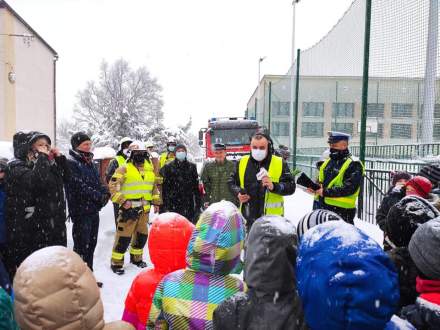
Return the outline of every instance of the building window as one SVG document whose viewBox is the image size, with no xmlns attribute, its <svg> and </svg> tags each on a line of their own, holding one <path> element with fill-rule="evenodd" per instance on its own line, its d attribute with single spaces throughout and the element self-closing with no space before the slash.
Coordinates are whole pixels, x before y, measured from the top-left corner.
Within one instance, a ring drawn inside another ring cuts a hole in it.
<svg viewBox="0 0 440 330">
<path fill-rule="evenodd" d="M 272 112 L 274 115 L 283 116 L 288 116 L 290 112 L 290 103 L 288 102 L 273 101 L 272 104 Z"/>
<path fill-rule="evenodd" d="M 324 103 L 320 102 L 303 102 L 303 117 L 321 117 L 321 119 L 324 115 Z"/>
<path fill-rule="evenodd" d="M 304 122 L 302 123 L 301 136 L 304 137 L 323 137 L 323 133 L 324 123 L 320 122 Z"/>
<path fill-rule="evenodd" d="M 383 138 L 383 130 L 384 124 L 382 123 L 378 123 L 377 129 L 377 133 L 369 132 L 367 130 L 366 135 L 366 137 L 369 138 Z"/>
<path fill-rule="evenodd" d="M 438 141 L 439 139 L 440 141 L 440 124 L 434 124 L 433 131 L 433 138 Z"/>
<path fill-rule="evenodd" d="M 354 116 L 354 103 L 333 103 L 332 108 L 332 114 L 333 118 L 353 118 Z"/>
<path fill-rule="evenodd" d="M 411 138 L 412 136 L 412 125 L 410 124 L 391 124 L 391 138 Z"/>
<path fill-rule="evenodd" d="M 409 118 L 413 117 L 413 104 L 407 104 L 393 103 L 392 106 L 392 118 Z"/>
<path fill-rule="evenodd" d="M 369 103 L 367 106 L 367 117 L 379 118 L 383 118 L 384 116 L 384 104 L 382 103 Z"/>
<path fill-rule="evenodd" d="M 346 133 L 352 135 L 353 133 L 353 123 L 332 123 L 332 131 L 334 131 Z"/>
<path fill-rule="evenodd" d="M 271 126 L 271 134 L 275 135 L 276 136 L 289 136 L 289 123 L 285 122 L 273 122 Z"/>
</svg>

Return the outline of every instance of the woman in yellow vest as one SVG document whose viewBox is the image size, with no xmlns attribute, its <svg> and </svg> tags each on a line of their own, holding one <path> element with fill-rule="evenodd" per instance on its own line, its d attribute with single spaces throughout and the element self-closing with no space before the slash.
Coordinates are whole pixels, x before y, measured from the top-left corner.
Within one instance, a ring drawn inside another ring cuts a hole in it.
<svg viewBox="0 0 440 330">
<path fill-rule="evenodd" d="M 295 184 L 294 179 L 286 162 L 280 157 L 273 154 L 273 145 L 272 141 L 268 135 L 261 133 L 257 133 L 251 139 L 251 154 L 243 157 L 239 161 L 235 172 L 228 181 L 230 190 L 236 195 L 240 202 L 241 211 L 247 222 L 246 226 L 248 233 L 254 221 L 264 215 L 284 215 L 284 196 L 293 194 L 295 190 Z"/>
<path fill-rule="evenodd" d="M 151 204 L 153 204 L 156 213 L 160 199 L 155 181 L 155 169 L 147 151 L 142 142 L 135 141 L 130 146 L 130 154 L 126 164 L 117 168 L 109 184 L 112 202 L 119 204 L 119 210 L 117 227 L 111 260 L 111 268 L 115 273 L 120 275 L 124 274 L 124 255 L 131 241 L 130 256 L 130 261 L 138 267 L 143 268 L 147 266 L 143 259 L 143 249 L 146 243 L 148 234 L 148 221 Z"/>
<path fill-rule="evenodd" d="M 348 149 L 348 143 L 350 135 L 338 132 L 328 132 L 328 141 L 330 148 L 330 156 L 321 166 L 319 172 L 319 183 L 321 183 L 321 188 L 315 192 L 319 197 L 320 207 L 334 212 L 339 215 L 347 222 L 353 224 L 356 213 L 356 203 L 360 190 L 362 179 L 363 181 L 364 169 L 362 163 L 357 159 L 352 157 Z"/>
</svg>

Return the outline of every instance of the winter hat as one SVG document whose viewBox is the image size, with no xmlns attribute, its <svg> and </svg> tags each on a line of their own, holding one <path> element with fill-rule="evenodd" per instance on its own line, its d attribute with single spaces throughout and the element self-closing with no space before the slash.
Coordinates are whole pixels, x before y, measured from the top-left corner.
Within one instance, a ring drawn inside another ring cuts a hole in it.
<svg viewBox="0 0 440 330">
<path fill-rule="evenodd" d="M 77 150 L 75 149 L 82 143 L 86 141 L 91 141 L 91 139 L 86 133 L 82 132 L 78 132 L 74 134 L 73 134 L 71 138 L 71 145 L 73 150 Z"/>
<path fill-rule="evenodd" d="M 413 235 L 409 244 L 409 251 L 412 259 L 420 271 L 431 279 L 436 280 L 440 280 L 440 216 L 423 224 L 417 229 Z"/>
<path fill-rule="evenodd" d="M 295 232 L 295 225 L 289 220 L 280 216 L 265 216 L 260 218 L 253 224 L 248 236 L 244 272 L 244 277 L 249 288 L 253 288 L 257 291 L 269 294 L 279 294 L 296 291 L 296 278 L 295 273 L 297 250 L 297 238 Z"/>
<path fill-rule="evenodd" d="M 386 231 L 389 239 L 398 247 L 407 247 L 412 236 L 420 224 L 422 224 L 430 220 L 440 216 L 440 212 L 428 201 L 418 196 L 407 196 L 392 207 L 388 213 L 386 223 Z"/>
<path fill-rule="evenodd" d="M 426 178 L 431 182 L 433 186 L 438 186 L 438 185 L 440 181 L 440 169 L 438 166 L 432 165 L 427 165 L 422 168 L 418 174 L 420 176 L 422 176 Z"/>
<path fill-rule="evenodd" d="M 298 222 L 297 227 L 297 233 L 298 239 L 301 239 L 305 232 L 315 226 L 323 223 L 328 221 L 339 220 L 344 220 L 340 216 L 333 212 L 327 210 L 319 209 L 308 213 Z"/>
<path fill-rule="evenodd" d="M 187 149 L 185 145 L 181 144 L 177 144 L 175 148 L 175 152 L 176 151 L 179 149 L 184 149 L 186 153 L 187 151 Z"/>
<path fill-rule="evenodd" d="M 244 219 L 241 213 L 233 203 L 225 201 L 211 204 L 201 215 L 197 223 L 188 246 L 186 257 L 186 261 L 187 267 L 195 271 L 200 271 L 217 275 L 227 275 L 238 271 L 241 265 L 240 255 L 244 245 L 245 232 L 244 227 Z"/>
<path fill-rule="evenodd" d="M 423 198 L 427 198 L 432 189 L 432 185 L 430 181 L 426 178 L 421 176 L 416 176 L 407 182 L 406 187 L 410 186 L 415 190 L 413 191 L 406 191 L 406 195 L 408 196 L 413 195 L 419 196 Z"/>
<path fill-rule="evenodd" d="M 392 262 L 380 246 L 372 239 L 354 226 L 341 221 L 331 221 L 314 227 L 306 232 L 301 241 L 298 253 L 297 264 L 297 281 L 298 291 L 301 298 L 307 323 L 311 329 L 354 330 L 383 330 L 396 310 L 399 300 L 399 291 L 398 276 Z"/>
<path fill-rule="evenodd" d="M 405 180 L 409 181 L 411 178 L 411 174 L 405 171 L 397 171 L 391 173 L 391 185 L 394 187 L 399 180 Z"/>
<path fill-rule="evenodd" d="M 42 138 L 46 139 L 49 145 L 51 144 L 51 140 L 49 136 L 43 133 L 36 131 L 32 131 L 30 132 L 29 133 L 29 147 L 31 147 L 33 143 L 35 143 L 38 139 Z"/>
</svg>

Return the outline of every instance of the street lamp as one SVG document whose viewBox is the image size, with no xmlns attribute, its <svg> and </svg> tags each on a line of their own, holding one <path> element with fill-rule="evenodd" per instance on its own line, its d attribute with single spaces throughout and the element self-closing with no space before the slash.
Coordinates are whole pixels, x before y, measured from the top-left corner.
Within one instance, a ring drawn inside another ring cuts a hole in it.
<svg viewBox="0 0 440 330">
<path fill-rule="evenodd" d="M 293 127 L 293 120 L 294 114 L 293 116 L 294 106 L 294 95 L 295 95 L 294 91 L 295 71 L 293 67 L 295 60 L 295 52 L 296 54 L 295 45 L 295 34 L 296 12 L 296 5 L 301 0 L 293 0 L 292 3 L 293 10 L 292 29 L 292 38 L 291 61 L 291 68 L 290 66 L 291 74 L 291 95 L 290 110 L 289 123 L 290 141 L 290 145 L 292 148 L 293 140 L 293 136 L 294 132 Z"/>
<path fill-rule="evenodd" d="M 260 57 L 258 61 L 258 82 L 257 86 L 259 85 L 260 81 L 260 75 L 261 63 L 266 57 L 265 55 L 264 57 Z"/>
</svg>

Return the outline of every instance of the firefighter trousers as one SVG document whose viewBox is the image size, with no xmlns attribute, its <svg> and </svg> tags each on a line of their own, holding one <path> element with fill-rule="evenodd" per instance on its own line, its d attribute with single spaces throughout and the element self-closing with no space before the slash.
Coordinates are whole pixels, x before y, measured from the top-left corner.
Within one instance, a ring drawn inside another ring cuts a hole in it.
<svg viewBox="0 0 440 330">
<path fill-rule="evenodd" d="M 123 266 L 124 262 L 124 255 L 131 241 L 130 254 L 130 258 L 131 262 L 138 262 L 142 261 L 143 255 L 143 249 L 147 241 L 148 233 L 148 221 L 149 215 L 147 211 L 140 212 L 137 216 L 126 219 L 123 213 L 128 210 L 120 210 L 118 217 L 118 220 L 115 238 L 112 253 L 111 264 L 117 266 Z"/>
</svg>

